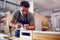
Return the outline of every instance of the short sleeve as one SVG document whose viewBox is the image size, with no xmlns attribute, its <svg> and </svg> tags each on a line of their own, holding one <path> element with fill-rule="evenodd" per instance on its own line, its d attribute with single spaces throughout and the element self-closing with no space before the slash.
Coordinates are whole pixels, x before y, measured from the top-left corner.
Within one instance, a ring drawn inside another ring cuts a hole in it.
<svg viewBox="0 0 60 40">
<path fill-rule="evenodd" d="M 31 25 L 31 23 L 35 23 L 34 17 L 32 13 L 31 12 L 29 17 L 31 18 L 29 20 Z"/>
<path fill-rule="evenodd" d="M 12 20 L 16 20 L 17 18 L 17 13 L 19 12 L 15 11 L 14 11 L 12 15 Z"/>
</svg>

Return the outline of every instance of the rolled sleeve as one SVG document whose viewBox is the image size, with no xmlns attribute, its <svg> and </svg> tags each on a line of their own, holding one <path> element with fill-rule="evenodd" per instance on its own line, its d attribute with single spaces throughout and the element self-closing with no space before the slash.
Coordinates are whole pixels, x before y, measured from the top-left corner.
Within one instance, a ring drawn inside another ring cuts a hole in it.
<svg viewBox="0 0 60 40">
<path fill-rule="evenodd" d="M 30 16 L 30 24 L 35 23 L 34 17 L 32 13 Z"/>
<path fill-rule="evenodd" d="M 12 20 L 16 20 L 17 18 L 17 11 L 14 11 L 12 15 Z"/>
</svg>

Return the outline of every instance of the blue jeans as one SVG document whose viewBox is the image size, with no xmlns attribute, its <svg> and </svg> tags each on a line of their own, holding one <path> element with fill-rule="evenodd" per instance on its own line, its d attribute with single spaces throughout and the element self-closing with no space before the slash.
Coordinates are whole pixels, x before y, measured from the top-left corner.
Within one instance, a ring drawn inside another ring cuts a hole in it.
<svg viewBox="0 0 60 40">
<path fill-rule="evenodd" d="M 20 37 L 20 30 L 16 30 L 15 32 L 15 36 L 18 37 Z"/>
</svg>

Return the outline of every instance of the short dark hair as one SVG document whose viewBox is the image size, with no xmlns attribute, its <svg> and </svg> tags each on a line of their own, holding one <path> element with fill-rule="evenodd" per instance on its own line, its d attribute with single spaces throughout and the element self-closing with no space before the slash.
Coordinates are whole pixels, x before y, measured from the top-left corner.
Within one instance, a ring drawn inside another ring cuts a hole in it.
<svg viewBox="0 0 60 40">
<path fill-rule="evenodd" d="M 28 1 L 21 1 L 20 6 L 26 7 L 30 7 L 30 5 Z"/>
</svg>

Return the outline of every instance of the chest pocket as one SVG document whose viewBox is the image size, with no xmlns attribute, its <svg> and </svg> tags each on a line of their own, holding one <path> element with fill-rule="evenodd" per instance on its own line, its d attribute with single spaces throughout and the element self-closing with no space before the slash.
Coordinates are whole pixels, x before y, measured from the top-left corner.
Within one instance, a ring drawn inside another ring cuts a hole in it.
<svg viewBox="0 0 60 40">
<path fill-rule="evenodd" d="M 25 24 L 29 24 L 30 26 L 30 23 L 28 19 L 27 14 L 24 16 L 24 20 L 22 20 L 21 13 L 20 12 L 18 13 L 17 22 L 23 24 L 24 25 Z"/>
</svg>

